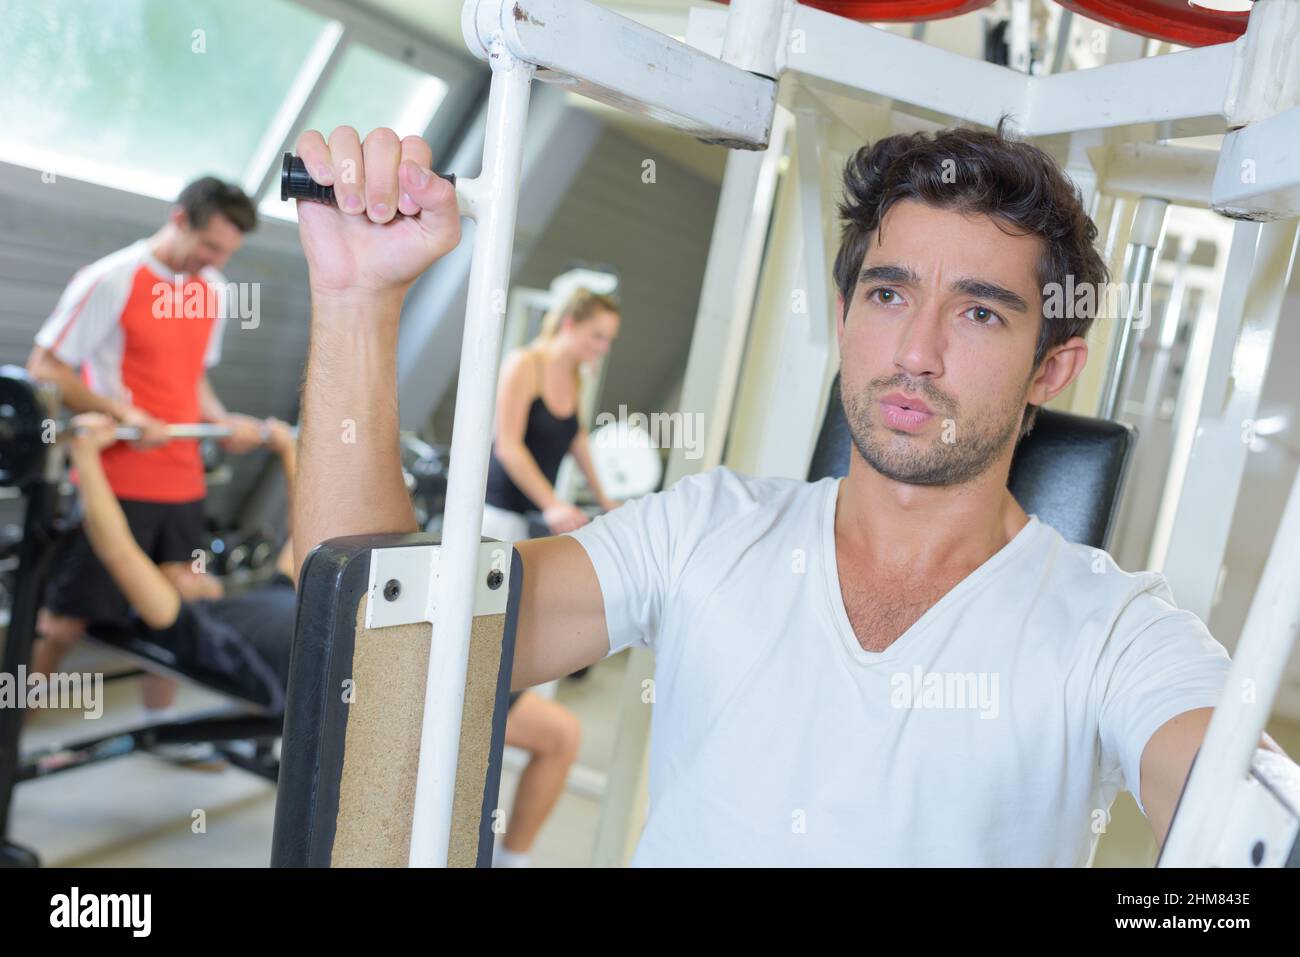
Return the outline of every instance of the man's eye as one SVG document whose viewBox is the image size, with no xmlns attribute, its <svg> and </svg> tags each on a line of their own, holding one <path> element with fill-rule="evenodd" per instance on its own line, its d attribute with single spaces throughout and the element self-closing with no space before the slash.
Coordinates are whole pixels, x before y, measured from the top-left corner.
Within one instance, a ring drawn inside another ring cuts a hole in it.
<svg viewBox="0 0 1300 957">
<path fill-rule="evenodd" d="M 994 322 L 1003 323 L 1001 316 L 986 307 L 975 306 L 968 309 L 964 314 L 972 315 L 972 320 L 978 324 L 983 325 L 990 325 Z"/>
<path fill-rule="evenodd" d="M 876 301 L 886 305 L 896 303 L 899 297 L 895 291 L 886 287 L 878 287 L 868 292 L 868 299 L 870 300 L 877 296 Z"/>
</svg>

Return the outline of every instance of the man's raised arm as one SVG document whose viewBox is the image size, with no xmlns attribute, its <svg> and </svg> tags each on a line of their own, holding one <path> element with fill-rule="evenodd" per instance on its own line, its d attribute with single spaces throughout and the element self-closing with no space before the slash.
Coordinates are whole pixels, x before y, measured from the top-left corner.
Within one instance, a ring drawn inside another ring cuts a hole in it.
<svg viewBox="0 0 1300 957">
<path fill-rule="evenodd" d="M 340 126 L 326 142 L 317 131 L 307 131 L 296 146 L 314 180 L 334 187 L 338 208 L 305 201 L 298 206 L 300 233 L 309 267 L 312 302 L 312 324 L 300 425 L 298 467 L 292 510 L 295 571 L 299 571 L 309 551 L 325 539 L 354 534 L 408 532 L 418 530 L 400 469 L 396 354 L 400 305 L 413 280 L 460 241 L 460 225 L 454 187 L 432 173 L 429 146 L 416 137 L 399 138 L 389 129 L 370 132 L 363 147 L 354 129 Z M 557 678 L 602 659 L 610 648 L 598 574 L 582 545 L 572 538 L 555 537 L 519 544 L 524 573 L 512 683 L 517 690 Z"/>
<path fill-rule="evenodd" d="M 355 129 L 340 126 L 326 142 L 318 131 L 306 131 L 296 146 L 316 182 L 334 186 L 338 207 L 306 202 L 298 204 L 300 235 L 308 261 L 312 303 L 311 332 L 301 413 L 298 475 L 293 498 L 294 560 L 299 569 L 311 549 L 324 540 L 345 535 L 415 531 L 416 525 L 401 471 L 398 425 L 396 349 L 400 308 L 409 286 L 424 270 L 458 243 L 461 229 L 453 186 L 430 173 L 431 152 L 419 137 L 400 139 L 388 128 L 370 132 L 363 146 Z"/>
</svg>

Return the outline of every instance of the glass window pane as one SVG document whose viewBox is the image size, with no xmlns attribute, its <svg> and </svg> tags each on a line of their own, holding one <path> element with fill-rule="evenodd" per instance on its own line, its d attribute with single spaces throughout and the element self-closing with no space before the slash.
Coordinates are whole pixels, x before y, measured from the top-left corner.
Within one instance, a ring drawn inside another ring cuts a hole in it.
<svg viewBox="0 0 1300 957">
<path fill-rule="evenodd" d="M 172 199 L 186 182 L 207 173 L 238 182 L 327 20 L 288 0 L 57 0 L 0 0 L 0 64 L 0 130 L 0 160 Z"/>
<path fill-rule="evenodd" d="M 355 128 L 363 139 L 375 127 L 390 127 L 400 136 L 424 135 L 447 91 L 447 84 L 441 79 L 359 44 L 353 44 L 345 50 L 334 73 L 301 128 L 295 131 L 294 140 L 305 129 L 317 129 L 327 136 L 336 126 L 349 125 Z M 263 214 L 296 220 L 296 203 L 280 201 L 278 178 L 272 185 L 260 207 Z"/>
</svg>

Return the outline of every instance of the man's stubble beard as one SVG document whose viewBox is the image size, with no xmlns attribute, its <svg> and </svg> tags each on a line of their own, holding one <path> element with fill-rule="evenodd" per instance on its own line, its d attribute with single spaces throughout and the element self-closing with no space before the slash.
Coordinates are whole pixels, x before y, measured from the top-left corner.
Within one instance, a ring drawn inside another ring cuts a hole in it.
<svg viewBox="0 0 1300 957">
<path fill-rule="evenodd" d="M 908 484 L 924 486 L 953 486 L 969 482 L 986 472 L 1018 434 L 1028 389 L 1028 381 L 1016 401 L 998 410 L 996 420 L 989 428 L 979 428 L 980 423 L 962 419 L 957 403 L 925 384 L 917 392 L 906 389 L 906 378 L 891 377 L 870 382 L 861 393 L 841 392 L 847 424 L 855 447 L 866 463 L 886 478 Z M 878 407 L 879 397 L 893 391 L 917 395 L 929 405 L 940 424 L 939 436 L 928 442 L 919 436 L 895 433 L 882 423 Z M 945 427 L 951 431 L 953 442 L 943 442 Z M 944 419 L 950 419 L 953 425 L 945 426 Z"/>
</svg>

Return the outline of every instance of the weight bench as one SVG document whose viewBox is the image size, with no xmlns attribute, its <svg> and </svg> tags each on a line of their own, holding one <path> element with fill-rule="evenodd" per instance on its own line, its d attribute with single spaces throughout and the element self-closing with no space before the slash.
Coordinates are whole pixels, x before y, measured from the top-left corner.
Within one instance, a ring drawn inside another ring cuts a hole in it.
<svg viewBox="0 0 1300 957">
<path fill-rule="evenodd" d="M 278 721 L 283 709 L 269 707 L 270 702 L 250 699 L 236 682 L 223 673 L 199 668 L 179 662 L 170 648 L 146 638 L 129 627 L 95 625 L 86 633 L 88 638 L 133 660 L 143 670 L 191 681 L 239 702 L 242 707 L 267 716 L 269 720 Z"/>
<path fill-rule="evenodd" d="M 311 552 L 301 571 L 298 612 L 289 681 L 271 863 L 275 867 L 408 866 L 429 657 L 436 632 L 425 617 L 428 577 L 441 546 L 434 535 L 340 537 L 323 543 Z M 482 539 L 466 681 L 461 707 L 459 744 L 450 820 L 438 823 L 448 833 L 447 867 L 490 867 L 518 611 L 523 572 L 518 552 L 505 543 Z"/>
<path fill-rule="evenodd" d="M 19 783 L 145 750 L 160 744 L 191 743 L 212 743 L 231 764 L 275 783 L 278 777 L 278 760 L 273 754 L 273 743 L 281 736 L 283 712 L 269 709 L 263 703 L 247 699 L 230 679 L 219 673 L 198 671 L 181 666 L 168 648 L 140 636 L 130 628 L 99 625 L 87 632 L 87 639 L 130 658 L 136 669 L 120 675 L 105 676 L 109 681 L 148 672 L 191 681 L 232 700 L 231 708 L 215 709 L 181 719 L 78 740 L 27 753 L 20 762 L 15 781 Z M 253 743 L 253 754 L 227 746 L 236 740 Z"/>
</svg>

